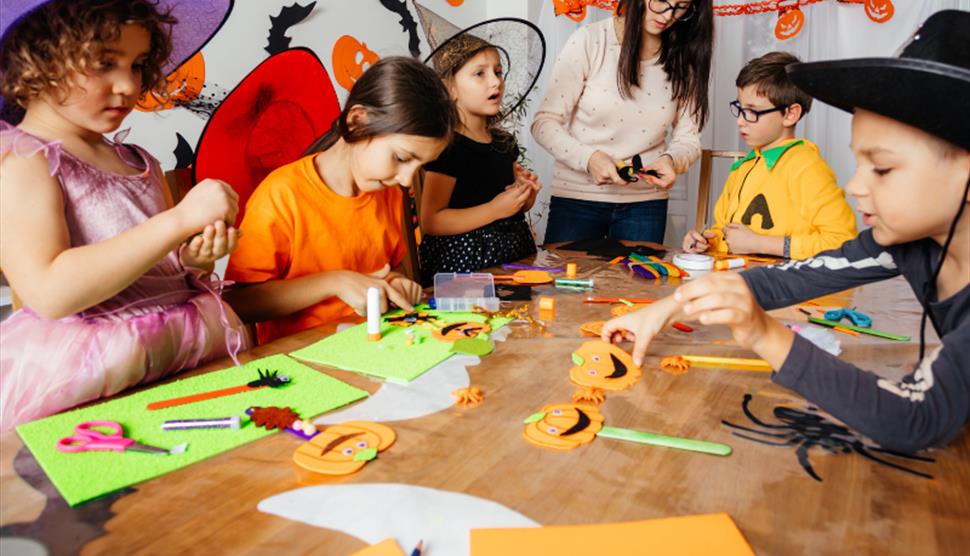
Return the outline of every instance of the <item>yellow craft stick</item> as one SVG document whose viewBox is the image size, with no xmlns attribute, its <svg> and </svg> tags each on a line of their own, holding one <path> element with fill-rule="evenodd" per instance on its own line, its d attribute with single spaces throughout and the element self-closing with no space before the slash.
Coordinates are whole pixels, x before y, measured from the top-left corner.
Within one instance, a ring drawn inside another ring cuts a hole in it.
<svg viewBox="0 0 970 556">
<path fill-rule="evenodd" d="M 719 365 L 735 367 L 744 367 L 748 369 L 753 370 L 769 372 L 773 370 L 770 364 L 766 361 L 762 359 L 751 359 L 709 356 L 684 355 L 683 359 L 693 364 L 711 365 L 712 366 Z"/>
</svg>

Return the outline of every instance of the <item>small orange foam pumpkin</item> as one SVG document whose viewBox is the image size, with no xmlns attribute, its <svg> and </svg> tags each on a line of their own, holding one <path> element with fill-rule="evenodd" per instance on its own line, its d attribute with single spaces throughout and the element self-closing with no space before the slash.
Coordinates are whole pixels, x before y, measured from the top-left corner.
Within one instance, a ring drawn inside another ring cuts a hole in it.
<svg viewBox="0 0 970 556">
<path fill-rule="evenodd" d="M 343 35 L 335 41 L 332 51 L 332 66 L 335 79 L 340 86 L 349 91 L 365 70 L 365 64 L 369 66 L 375 64 L 380 58 L 376 53 L 368 49 L 366 44 L 349 35 Z"/>
<path fill-rule="evenodd" d="M 576 385 L 592 388 L 615 391 L 621 390 L 631 387 L 637 382 L 641 375 L 640 369 L 635 365 L 631 356 L 620 348 L 609 343 L 598 340 L 587 341 L 571 355 L 575 365 L 570 371 L 570 378 Z"/>
<path fill-rule="evenodd" d="M 582 445 L 592 442 L 596 434 L 603 428 L 604 417 L 595 406 L 584 404 L 551 404 L 543 407 L 541 411 L 527 418 L 523 436 L 529 442 L 540 447 L 557 450 L 570 450 Z"/>
<path fill-rule="evenodd" d="M 296 449 L 293 456 L 294 463 L 310 471 L 328 475 L 342 475 L 356 472 L 381 452 L 390 447 L 396 441 L 396 433 L 389 427 L 382 424 L 366 421 L 350 421 L 341 424 L 330 426 Z"/>
<path fill-rule="evenodd" d="M 164 98 L 160 98 L 152 93 L 147 93 L 140 98 L 134 109 L 144 112 L 172 109 L 181 104 L 190 102 L 196 99 L 201 92 L 205 81 L 205 62 L 201 51 L 195 54 L 184 63 L 173 71 L 166 77 L 165 92 L 168 96 Z"/>
<path fill-rule="evenodd" d="M 778 39 L 783 40 L 792 38 L 800 32 L 804 24 L 804 15 L 798 7 L 794 7 L 781 13 L 775 28 L 775 35 Z"/>
<path fill-rule="evenodd" d="M 475 322 L 456 322 L 434 329 L 432 333 L 433 337 L 439 340 L 452 342 L 461 339 L 468 339 L 477 337 L 480 333 L 488 333 L 491 329 L 489 325 L 485 323 Z"/>
</svg>

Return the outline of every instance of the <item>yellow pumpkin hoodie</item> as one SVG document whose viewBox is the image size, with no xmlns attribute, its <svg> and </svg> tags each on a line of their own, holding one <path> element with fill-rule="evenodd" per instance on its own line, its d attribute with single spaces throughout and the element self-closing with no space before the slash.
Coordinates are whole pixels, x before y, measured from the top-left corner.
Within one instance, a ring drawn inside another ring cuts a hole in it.
<svg viewBox="0 0 970 556">
<path fill-rule="evenodd" d="M 728 253 L 728 244 L 724 241 L 723 228 L 727 223 L 742 223 L 761 235 L 790 237 L 790 257 L 794 259 L 809 258 L 822 251 L 840 247 L 843 242 L 857 236 L 855 217 L 845 198 L 844 192 L 837 184 L 834 173 L 821 156 L 816 145 L 806 139 L 793 139 L 764 151 L 756 148 L 734 164 L 714 209 L 714 225 L 709 229 L 718 236 L 711 240 L 711 250 L 718 253 Z"/>
</svg>

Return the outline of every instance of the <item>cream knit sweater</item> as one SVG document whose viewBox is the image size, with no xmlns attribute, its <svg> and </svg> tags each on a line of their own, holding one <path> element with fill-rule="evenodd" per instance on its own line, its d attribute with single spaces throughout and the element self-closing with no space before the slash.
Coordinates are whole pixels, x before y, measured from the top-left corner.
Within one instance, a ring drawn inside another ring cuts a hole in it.
<svg viewBox="0 0 970 556">
<path fill-rule="evenodd" d="M 668 191 L 646 184 L 644 179 L 624 186 L 595 184 L 586 170 L 588 159 L 598 149 L 618 160 L 628 161 L 639 153 L 645 166 L 663 154 L 671 155 L 676 173 L 683 173 L 699 157 L 701 148 L 697 123 L 672 99 L 672 89 L 657 56 L 640 62 L 640 86 L 633 89 L 632 99 L 624 99 L 618 90 L 617 73 L 621 44 L 617 39 L 612 18 L 581 27 L 570 38 L 557 59 L 545 96 L 536 113 L 531 129 L 534 139 L 556 158 L 551 186 L 553 195 L 568 198 L 619 203 L 666 199 Z"/>
</svg>

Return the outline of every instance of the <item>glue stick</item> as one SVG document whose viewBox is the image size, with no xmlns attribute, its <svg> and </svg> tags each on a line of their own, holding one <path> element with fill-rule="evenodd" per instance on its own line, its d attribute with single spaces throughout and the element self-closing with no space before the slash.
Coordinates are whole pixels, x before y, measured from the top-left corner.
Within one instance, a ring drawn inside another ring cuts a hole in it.
<svg viewBox="0 0 970 556">
<path fill-rule="evenodd" d="M 241 420 L 239 414 L 225 418 L 197 419 L 167 420 L 161 426 L 162 430 L 208 429 L 215 428 L 221 428 L 237 430 L 241 427 Z"/>
<path fill-rule="evenodd" d="M 737 258 L 733 258 L 720 260 L 716 262 L 714 266 L 716 270 L 727 270 L 731 269 L 740 268 L 746 266 L 746 259 L 739 257 Z"/>
<path fill-rule="evenodd" d="M 367 293 L 367 332 L 369 341 L 379 341 L 381 337 L 380 327 L 381 323 L 380 298 L 380 290 L 376 288 L 368 288 Z"/>
</svg>

